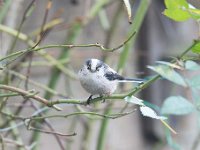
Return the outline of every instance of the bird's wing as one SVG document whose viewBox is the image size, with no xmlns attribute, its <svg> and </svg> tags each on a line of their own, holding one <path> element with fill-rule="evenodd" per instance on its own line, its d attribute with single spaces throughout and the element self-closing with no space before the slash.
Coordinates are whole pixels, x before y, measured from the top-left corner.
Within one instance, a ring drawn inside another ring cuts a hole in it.
<svg viewBox="0 0 200 150">
<path fill-rule="evenodd" d="M 145 81 L 143 79 L 131 78 L 126 78 L 122 76 L 115 72 L 109 71 L 104 75 L 109 81 L 115 81 L 115 80 L 119 82 L 131 82 L 142 83 Z"/>
<path fill-rule="evenodd" d="M 110 72 L 108 72 L 104 75 L 107 79 L 111 81 L 118 80 L 125 80 L 123 79 L 125 78 L 120 75 L 114 72 L 108 71 Z"/>
</svg>

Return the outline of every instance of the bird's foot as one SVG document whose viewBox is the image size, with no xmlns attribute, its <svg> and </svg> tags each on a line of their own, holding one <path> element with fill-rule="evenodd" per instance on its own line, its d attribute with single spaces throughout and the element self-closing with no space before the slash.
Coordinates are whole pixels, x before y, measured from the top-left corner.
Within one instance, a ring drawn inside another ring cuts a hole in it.
<svg viewBox="0 0 200 150">
<path fill-rule="evenodd" d="M 104 96 L 100 95 L 100 98 L 102 98 L 102 103 L 106 102 L 105 101 L 105 100 Z"/>
<path fill-rule="evenodd" d="M 90 95 L 88 99 L 87 100 L 86 104 L 89 105 L 91 100 L 92 100 L 92 96 L 94 95 Z"/>
</svg>

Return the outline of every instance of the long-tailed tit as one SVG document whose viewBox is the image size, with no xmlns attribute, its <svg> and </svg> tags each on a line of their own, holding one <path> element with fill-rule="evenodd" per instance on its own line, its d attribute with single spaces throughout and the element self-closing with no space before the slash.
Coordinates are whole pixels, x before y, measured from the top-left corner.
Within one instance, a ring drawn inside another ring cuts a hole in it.
<svg viewBox="0 0 200 150">
<path fill-rule="evenodd" d="M 91 94 L 87 101 L 88 105 L 90 103 L 90 99 L 91 101 L 93 95 L 108 96 L 112 94 L 116 89 L 118 82 L 132 82 L 143 83 L 143 79 L 126 78 L 120 75 L 106 64 L 103 62 L 97 59 L 89 59 L 84 63 L 83 67 L 79 70 L 78 75 L 82 86 L 87 92 Z"/>
</svg>

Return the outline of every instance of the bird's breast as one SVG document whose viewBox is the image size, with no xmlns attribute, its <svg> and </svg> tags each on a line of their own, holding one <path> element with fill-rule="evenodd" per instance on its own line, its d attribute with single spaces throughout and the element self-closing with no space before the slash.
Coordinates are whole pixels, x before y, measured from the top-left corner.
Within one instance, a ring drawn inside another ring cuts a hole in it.
<svg viewBox="0 0 200 150">
<path fill-rule="evenodd" d="M 115 91 L 117 84 L 115 81 L 111 81 L 107 80 L 104 76 L 100 75 L 96 74 L 98 75 L 89 75 L 89 74 L 85 76 L 81 76 L 80 79 L 81 84 L 85 90 L 92 94 L 93 95 L 109 95 L 113 93 Z"/>
</svg>

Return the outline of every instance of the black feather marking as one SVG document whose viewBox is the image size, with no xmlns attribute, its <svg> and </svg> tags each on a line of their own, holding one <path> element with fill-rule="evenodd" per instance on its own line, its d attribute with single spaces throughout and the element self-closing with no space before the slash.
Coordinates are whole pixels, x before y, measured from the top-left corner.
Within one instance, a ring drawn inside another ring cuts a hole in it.
<svg viewBox="0 0 200 150">
<path fill-rule="evenodd" d="M 105 64 L 101 61 L 99 61 L 96 67 L 96 71 L 97 70 L 103 66 Z"/>
<path fill-rule="evenodd" d="M 125 80 L 123 79 L 125 78 L 120 75 L 116 73 L 111 72 L 107 72 L 104 76 L 109 80 L 111 81 L 116 80 Z"/>
<path fill-rule="evenodd" d="M 87 69 L 90 70 L 91 70 L 91 59 L 89 59 L 86 61 Z"/>
<path fill-rule="evenodd" d="M 88 59 L 86 62 L 87 67 L 88 66 L 91 66 L 91 59 Z"/>
</svg>

